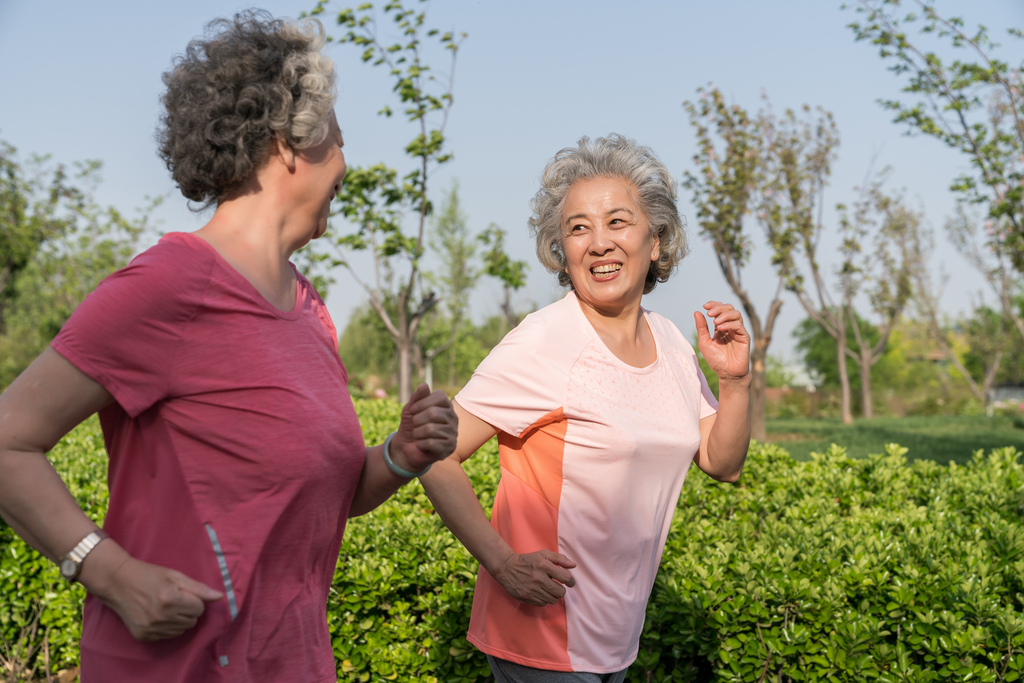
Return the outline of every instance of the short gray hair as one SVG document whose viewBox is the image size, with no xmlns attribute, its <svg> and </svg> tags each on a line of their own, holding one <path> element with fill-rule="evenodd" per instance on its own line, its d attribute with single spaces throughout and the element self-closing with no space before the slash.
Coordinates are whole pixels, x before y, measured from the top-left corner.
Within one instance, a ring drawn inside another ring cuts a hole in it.
<svg viewBox="0 0 1024 683">
<path fill-rule="evenodd" d="M 251 10 L 209 23 L 205 37 L 191 41 L 183 54 L 175 58 L 173 68 L 162 76 L 167 89 L 162 99 L 165 109 L 158 136 L 160 154 L 185 198 L 208 205 L 218 201 L 225 193 L 247 181 L 265 160 L 272 141 L 279 136 L 293 149 L 300 150 L 322 143 L 329 133 L 330 115 L 336 98 L 334 62 L 321 52 L 327 39 L 322 24 L 313 18 L 300 22 L 274 18 L 266 12 Z"/>
<path fill-rule="evenodd" d="M 688 251 L 685 225 L 676 205 L 676 183 L 665 166 L 649 148 L 621 135 L 614 134 L 591 141 L 586 135 L 579 139 L 577 148 L 567 147 L 558 152 L 546 165 L 541 181 L 541 187 L 529 203 L 533 213 L 529 221 L 531 235 L 535 237 L 538 257 L 543 266 L 557 275 L 561 286 L 573 287 L 566 268 L 561 215 L 566 197 L 574 184 L 580 180 L 603 177 L 621 178 L 636 188 L 638 205 L 648 220 L 651 237 L 660 239 L 660 257 L 652 262 L 645 281 L 644 294 L 651 292 L 658 282 L 665 282 Z"/>
</svg>

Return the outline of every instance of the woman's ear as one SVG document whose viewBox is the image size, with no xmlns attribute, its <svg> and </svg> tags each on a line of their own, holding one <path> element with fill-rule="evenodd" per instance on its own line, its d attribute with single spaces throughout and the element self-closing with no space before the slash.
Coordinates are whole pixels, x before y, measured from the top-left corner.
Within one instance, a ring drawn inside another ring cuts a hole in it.
<svg viewBox="0 0 1024 683">
<path fill-rule="evenodd" d="M 295 161 L 296 153 L 279 133 L 274 136 L 273 148 L 276 156 L 278 156 L 288 169 L 290 173 L 295 171 Z"/>
<path fill-rule="evenodd" d="M 651 261 L 657 261 L 660 257 L 660 237 L 655 237 L 653 244 L 651 256 Z"/>
</svg>

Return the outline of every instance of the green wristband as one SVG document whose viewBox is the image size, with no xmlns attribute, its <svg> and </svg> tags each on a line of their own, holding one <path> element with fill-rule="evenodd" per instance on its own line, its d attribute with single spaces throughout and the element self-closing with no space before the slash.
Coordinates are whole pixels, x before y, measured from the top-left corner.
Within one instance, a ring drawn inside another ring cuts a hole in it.
<svg viewBox="0 0 1024 683">
<path fill-rule="evenodd" d="M 383 458 L 388 468 L 394 473 L 402 477 L 409 479 L 420 477 L 429 471 L 433 462 L 420 472 L 412 472 L 401 467 L 394 463 L 389 454 L 389 445 L 396 432 L 392 432 L 385 440 L 383 446 Z"/>
</svg>

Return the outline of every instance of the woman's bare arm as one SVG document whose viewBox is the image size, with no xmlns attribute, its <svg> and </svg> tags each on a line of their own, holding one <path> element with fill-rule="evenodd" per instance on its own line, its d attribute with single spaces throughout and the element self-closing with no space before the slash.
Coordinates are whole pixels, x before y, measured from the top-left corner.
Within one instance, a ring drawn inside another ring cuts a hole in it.
<svg viewBox="0 0 1024 683">
<path fill-rule="evenodd" d="M 738 480 L 741 473 L 749 446 L 750 435 L 749 402 L 749 380 L 727 385 L 721 382 L 719 386 L 719 412 L 700 420 L 701 443 L 700 450 L 696 463 L 706 474 L 720 481 L 734 482 Z"/>
<path fill-rule="evenodd" d="M 462 464 L 497 433 L 493 427 L 465 410 L 456 402 L 452 402 L 459 421 L 458 443 L 450 458 L 437 462 L 428 474 L 421 477 L 423 487 L 445 524 L 487 571 L 516 599 L 537 606 L 552 604 L 565 595 L 565 587 L 571 587 L 576 583 L 568 570 L 577 565 L 572 560 L 550 549 L 524 554 L 516 553 L 491 525 L 481 507 Z"/>
<path fill-rule="evenodd" d="M 389 454 L 395 464 L 409 472 L 418 472 L 433 464 L 431 471 L 454 451 L 458 434 L 459 422 L 446 395 L 440 391 L 431 392 L 426 384 L 420 384 L 403 409 L 399 427 L 389 446 Z M 350 517 L 362 515 L 372 510 L 389 498 L 399 488 L 411 480 L 390 471 L 383 458 L 383 444 L 366 449 L 366 457 L 357 490 L 349 512 Z"/>
<path fill-rule="evenodd" d="M 45 350 L 0 397 L 0 514 L 20 537 L 53 561 L 67 553 L 97 526 L 82 511 L 44 454 L 83 419 L 114 402 L 111 394 L 50 348 Z M 204 610 L 204 601 L 221 599 L 220 593 L 176 571 L 132 559 L 112 538 L 103 541 L 84 559 L 78 581 L 118 613 L 135 638 L 147 640 L 175 637 L 193 626 Z"/>
<path fill-rule="evenodd" d="M 716 480 L 734 482 L 739 479 L 749 446 L 751 428 L 749 410 L 749 392 L 750 382 L 749 359 L 750 337 L 744 327 L 740 312 L 730 305 L 712 301 L 705 304 L 704 308 L 715 324 L 715 331 L 712 337 L 703 314 L 695 313 L 699 348 L 710 366 L 719 376 L 719 405 L 717 413 L 700 420 L 701 442 L 695 462 L 701 470 Z"/>
</svg>

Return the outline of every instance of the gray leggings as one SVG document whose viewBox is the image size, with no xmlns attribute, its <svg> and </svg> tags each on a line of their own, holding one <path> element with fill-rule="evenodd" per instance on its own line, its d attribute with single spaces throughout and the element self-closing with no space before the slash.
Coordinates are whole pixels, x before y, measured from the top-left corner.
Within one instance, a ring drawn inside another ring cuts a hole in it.
<svg viewBox="0 0 1024 683">
<path fill-rule="evenodd" d="M 488 655 L 486 655 L 496 683 L 624 683 L 627 668 L 617 672 L 602 674 L 583 672 L 563 672 L 532 668 Z"/>
</svg>

